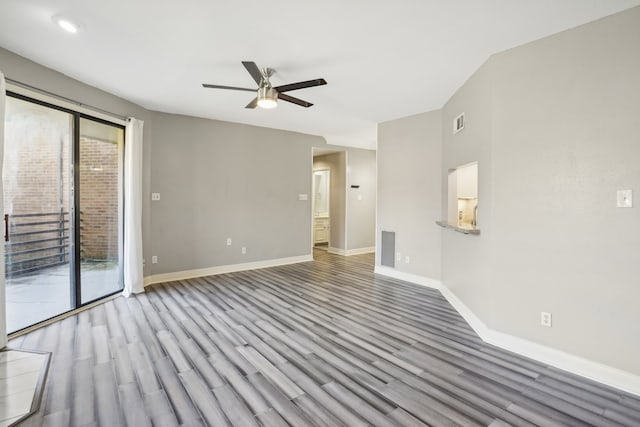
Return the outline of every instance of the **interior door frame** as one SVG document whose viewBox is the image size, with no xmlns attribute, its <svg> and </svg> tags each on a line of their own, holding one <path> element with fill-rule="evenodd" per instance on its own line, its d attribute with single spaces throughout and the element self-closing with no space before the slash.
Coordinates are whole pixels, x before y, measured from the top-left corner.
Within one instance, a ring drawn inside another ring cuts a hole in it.
<svg viewBox="0 0 640 427">
<path fill-rule="evenodd" d="M 121 129 L 123 133 L 123 139 L 122 152 L 120 157 L 124 163 L 124 146 L 126 139 L 126 127 L 121 124 L 55 104 L 10 90 L 6 90 L 6 96 L 67 113 L 73 117 L 72 142 L 72 157 L 71 161 L 73 177 L 73 198 L 72 202 L 73 210 L 70 214 L 73 228 L 70 232 L 70 241 L 72 245 L 69 252 L 73 255 L 70 260 L 70 300 L 71 309 L 52 317 L 54 318 L 122 292 L 123 288 L 86 302 L 82 302 L 80 248 L 80 141 L 80 120 L 84 119 Z M 119 221 L 118 233 L 123 233 L 124 218 L 122 214 L 125 209 L 121 209 Z M 123 259 L 124 246 L 120 235 L 118 240 L 120 254 L 119 259 Z M 12 334 L 50 320 L 50 318 L 10 333 Z M 119 281 L 123 286 L 123 279 L 122 268 L 119 268 Z M 120 191 L 120 205 L 124 207 L 123 191 Z M 121 182 L 124 188 L 124 175 Z"/>
<path fill-rule="evenodd" d="M 312 207 L 311 211 L 312 218 L 311 225 L 312 239 L 311 237 L 312 247 L 312 253 L 315 246 L 315 218 L 316 220 L 315 212 L 316 196 L 315 173 L 322 171 L 327 171 L 327 207 L 328 221 L 327 221 L 329 229 L 327 239 L 327 251 L 331 246 L 331 174 L 331 167 L 325 167 L 318 169 L 313 168 L 313 157 L 312 159 L 312 174 L 311 172 L 312 180 Z"/>
</svg>

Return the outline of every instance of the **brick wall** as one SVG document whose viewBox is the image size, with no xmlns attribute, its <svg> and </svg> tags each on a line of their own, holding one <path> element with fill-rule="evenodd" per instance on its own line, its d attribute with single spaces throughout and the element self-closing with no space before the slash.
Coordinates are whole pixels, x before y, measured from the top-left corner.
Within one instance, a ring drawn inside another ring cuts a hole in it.
<svg viewBox="0 0 640 427">
<path fill-rule="evenodd" d="M 50 232 L 20 236 L 19 233 L 63 228 L 64 224 L 48 224 L 29 226 L 19 225 L 29 222 L 47 222 L 61 220 L 60 212 L 69 212 L 70 188 L 70 144 L 69 123 L 61 120 L 42 118 L 35 120 L 29 115 L 15 117 L 6 124 L 3 176 L 4 186 L 4 213 L 10 214 L 11 230 L 11 244 L 6 247 L 9 261 L 17 262 L 23 260 L 58 255 L 60 256 L 27 263 L 18 263 L 8 266 L 8 272 L 34 267 L 38 265 L 69 261 L 64 254 L 66 248 L 57 248 L 23 254 L 16 253 L 52 246 L 68 246 L 69 231 Z M 39 243 L 15 244 L 20 242 L 59 238 Z M 44 216 L 19 217 L 25 214 L 53 214 Z M 68 214 L 61 217 L 69 220 Z"/>
<path fill-rule="evenodd" d="M 118 220 L 119 212 L 118 208 L 119 186 L 119 156 L 117 144 L 93 139 L 81 138 L 80 143 L 80 194 L 82 229 L 81 233 L 82 249 L 82 257 L 89 259 L 99 259 L 118 260 Z"/>
<path fill-rule="evenodd" d="M 13 223 L 54 221 L 61 217 L 55 216 L 20 218 L 22 214 L 70 212 L 71 194 L 71 144 L 68 124 L 64 122 L 31 118 L 26 116 L 20 120 L 16 119 L 7 123 L 3 177 L 5 213 L 10 213 Z M 117 144 L 93 139 L 81 138 L 80 181 L 80 196 L 82 216 L 81 247 L 83 259 L 118 260 L 118 201 L 120 184 L 119 177 L 119 156 Z M 70 243 L 67 239 L 9 247 L 7 253 Z M 12 236 L 11 242 L 58 237 L 56 232 L 23 237 Z M 38 226 L 22 227 L 12 227 L 12 233 L 49 229 L 58 225 L 47 224 Z M 53 255 L 59 253 L 59 248 L 33 254 L 11 256 L 14 261 L 28 257 Z M 34 265 L 58 261 L 54 258 L 31 264 Z M 71 234 L 67 231 L 63 234 L 67 237 Z M 69 221 L 70 214 L 63 216 Z M 68 261 L 68 257 L 60 260 Z"/>
</svg>

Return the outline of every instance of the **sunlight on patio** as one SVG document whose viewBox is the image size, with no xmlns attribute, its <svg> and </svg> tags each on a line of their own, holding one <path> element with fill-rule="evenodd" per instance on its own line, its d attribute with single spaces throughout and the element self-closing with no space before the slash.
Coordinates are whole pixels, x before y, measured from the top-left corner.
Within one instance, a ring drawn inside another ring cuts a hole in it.
<svg viewBox="0 0 640 427">
<path fill-rule="evenodd" d="M 8 332 L 13 332 L 71 310 L 70 293 L 70 263 L 41 270 L 35 273 L 6 279 L 7 319 Z M 83 261 L 81 265 L 81 275 L 83 295 L 83 300 L 90 301 L 114 292 L 121 288 L 120 284 L 118 267 L 115 262 L 95 261 Z"/>
</svg>

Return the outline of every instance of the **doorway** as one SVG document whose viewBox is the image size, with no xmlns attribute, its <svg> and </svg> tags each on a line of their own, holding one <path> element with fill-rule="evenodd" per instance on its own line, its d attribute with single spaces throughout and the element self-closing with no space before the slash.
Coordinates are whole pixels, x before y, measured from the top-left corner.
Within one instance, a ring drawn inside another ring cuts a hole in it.
<svg viewBox="0 0 640 427">
<path fill-rule="evenodd" d="M 346 231 L 346 209 L 346 152 L 335 148 L 314 148 L 312 152 L 312 181 L 313 199 L 311 231 L 312 237 L 312 248 L 326 250 L 330 253 L 340 254 L 344 252 Z"/>
<path fill-rule="evenodd" d="M 330 246 L 330 226 L 331 222 L 330 211 L 330 169 L 313 170 L 313 212 L 314 216 L 313 221 L 313 236 L 314 248 L 327 250 Z"/>
<path fill-rule="evenodd" d="M 6 99 L 4 162 L 3 168 L 7 331 L 12 333 L 122 290 L 122 177 L 124 130 L 122 126 L 17 94 L 9 93 Z"/>
</svg>

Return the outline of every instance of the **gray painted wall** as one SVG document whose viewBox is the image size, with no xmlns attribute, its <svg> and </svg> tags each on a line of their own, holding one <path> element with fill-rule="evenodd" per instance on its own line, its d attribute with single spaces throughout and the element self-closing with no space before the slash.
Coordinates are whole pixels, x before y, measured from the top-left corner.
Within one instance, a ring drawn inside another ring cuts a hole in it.
<svg viewBox="0 0 640 427">
<path fill-rule="evenodd" d="M 152 241 L 153 255 L 158 255 L 158 264 L 154 265 L 153 274 L 190 270 L 225 265 L 306 255 L 311 253 L 311 199 L 304 201 L 297 200 L 299 194 L 311 195 L 311 146 L 324 144 L 323 138 L 290 132 L 204 119 L 154 112 L 154 149 L 152 159 L 152 192 L 161 192 L 161 200 L 154 203 L 151 216 L 153 235 Z M 227 237 L 232 238 L 232 246 L 225 245 Z M 247 247 L 247 255 L 240 254 L 242 246 Z"/>
<path fill-rule="evenodd" d="M 346 153 L 343 151 L 341 152 L 318 156 L 313 157 L 313 170 L 317 170 L 330 169 L 329 207 L 330 223 L 330 247 L 343 250 L 346 248 L 345 242 L 346 236 Z"/>
<path fill-rule="evenodd" d="M 490 324 L 495 310 L 502 309 L 494 305 L 496 299 L 491 290 L 493 205 L 492 182 L 492 107 L 491 100 L 492 80 L 489 63 L 486 63 L 459 89 L 443 108 L 442 112 L 443 124 L 443 133 L 441 207 L 440 217 L 446 220 L 448 216 L 448 182 L 447 178 L 449 169 L 478 161 L 478 227 L 481 231 L 481 235 L 467 235 L 448 230 L 443 230 L 442 239 L 442 281 L 478 315 L 486 323 Z M 465 113 L 465 129 L 453 135 L 453 119 L 463 112 Z"/>
<path fill-rule="evenodd" d="M 376 152 L 372 150 L 349 148 L 347 152 L 347 179 L 346 200 L 347 205 L 346 250 L 375 247 L 376 191 Z M 350 185 L 359 185 L 359 189 L 353 189 Z"/>
<path fill-rule="evenodd" d="M 640 265 L 640 226 L 639 203 L 632 209 L 616 208 L 616 189 L 632 189 L 640 202 L 640 134 L 638 130 L 640 111 L 640 7 L 498 55 L 492 61 L 493 89 L 493 181 L 494 203 L 493 257 L 497 262 L 492 279 L 497 309 L 491 323 L 497 329 L 636 373 L 640 374 Z M 554 324 L 551 329 L 539 326 L 540 311 L 552 311 Z"/>
<path fill-rule="evenodd" d="M 396 232 L 396 251 L 401 253 L 402 258 L 400 262 L 396 261 L 396 270 L 428 277 L 434 279 L 439 279 L 441 274 L 441 246 L 442 230 L 434 222 L 442 217 L 440 212 L 441 200 L 442 136 L 442 116 L 440 110 L 382 123 L 378 126 L 378 164 L 377 237 L 379 241 L 382 230 Z M 380 251 L 376 255 L 376 264 L 380 264 Z M 410 264 L 405 263 L 406 255 L 410 256 Z"/>
<path fill-rule="evenodd" d="M 456 93 L 443 108 L 441 141 L 433 130 L 438 121 L 427 126 L 425 117 L 440 115 L 435 111 L 379 125 L 378 174 L 378 232 L 383 229 L 399 230 L 397 250 L 406 251 L 406 239 L 419 246 L 434 217 L 421 222 L 402 213 L 416 210 L 416 200 L 400 190 L 410 175 L 425 184 L 437 178 L 439 189 L 424 193 L 425 203 L 438 204 L 439 217 L 447 218 L 447 170 L 476 160 L 479 166 L 479 236 L 464 235 L 448 230 L 442 230 L 442 281 L 491 328 L 640 375 L 640 285 L 640 265 L 635 261 L 640 250 L 640 218 L 636 207 L 629 209 L 615 208 L 616 189 L 640 190 L 640 142 L 636 125 L 640 110 L 640 56 L 633 54 L 640 43 L 640 8 L 636 8 L 493 56 Z M 439 279 L 437 267 L 422 262 L 420 267 L 401 266 L 397 269 Z M 464 131 L 452 136 L 452 119 L 465 111 L 466 123 Z M 540 311 L 553 312 L 553 328 L 540 327 Z M 419 141 L 431 140 L 430 150 L 425 150 Z M 430 161 L 443 150 L 440 164 Z M 411 159 L 426 161 L 428 165 L 416 165 Z"/>
</svg>

